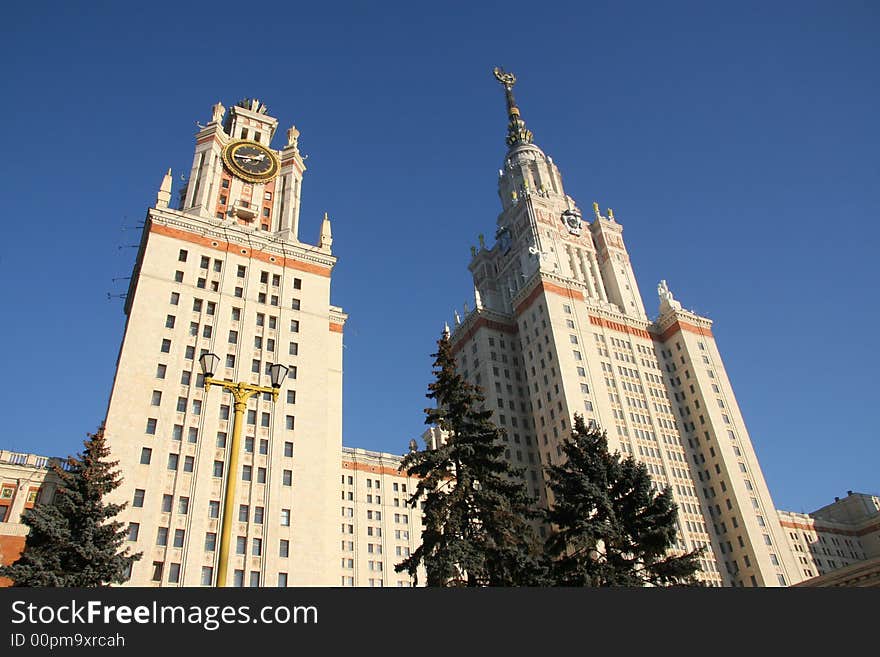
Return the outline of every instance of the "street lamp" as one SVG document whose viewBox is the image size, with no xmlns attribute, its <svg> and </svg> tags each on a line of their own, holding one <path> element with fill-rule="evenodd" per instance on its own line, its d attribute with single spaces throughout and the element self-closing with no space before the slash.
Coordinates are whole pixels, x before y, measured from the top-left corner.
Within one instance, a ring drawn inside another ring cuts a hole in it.
<svg viewBox="0 0 880 657">
<path fill-rule="evenodd" d="M 281 384 L 288 372 L 288 368 L 278 363 L 270 365 L 271 388 L 242 382 L 223 381 L 213 378 L 220 360 L 218 356 L 212 353 L 205 353 L 200 357 L 199 362 L 204 378 L 204 385 L 206 393 L 212 385 L 218 385 L 232 393 L 234 400 L 234 419 L 231 443 L 228 447 L 228 462 L 225 473 L 226 479 L 222 519 L 218 570 L 216 584 L 218 588 L 226 585 L 236 486 L 238 473 L 239 447 L 243 416 L 245 412 L 248 399 L 257 394 L 268 393 L 272 395 L 273 401 L 277 401 Z"/>
</svg>

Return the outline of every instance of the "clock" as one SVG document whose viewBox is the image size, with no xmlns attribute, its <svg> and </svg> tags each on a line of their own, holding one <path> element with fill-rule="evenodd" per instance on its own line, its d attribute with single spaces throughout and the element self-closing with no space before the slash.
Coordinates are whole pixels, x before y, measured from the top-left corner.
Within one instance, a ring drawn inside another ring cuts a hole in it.
<svg viewBox="0 0 880 657">
<path fill-rule="evenodd" d="M 227 168 L 236 176 L 249 182 L 262 182 L 274 178 L 277 174 L 280 167 L 279 162 L 274 153 L 258 142 L 247 140 L 240 140 L 229 143 L 222 152 L 222 158 Z"/>
<path fill-rule="evenodd" d="M 561 219 L 570 233 L 574 235 L 581 235 L 581 216 L 576 210 L 565 210 L 562 214 Z"/>
</svg>

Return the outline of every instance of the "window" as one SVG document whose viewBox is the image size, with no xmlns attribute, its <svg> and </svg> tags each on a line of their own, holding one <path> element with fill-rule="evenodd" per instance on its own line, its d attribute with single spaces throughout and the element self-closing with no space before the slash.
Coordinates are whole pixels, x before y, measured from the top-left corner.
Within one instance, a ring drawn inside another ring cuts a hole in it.
<svg viewBox="0 0 880 657">
<path fill-rule="evenodd" d="M 145 432 L 150 435 L 155 435 L 157 426 L 157 419 L 153 418 L 148 418 Z"/>
<path fill-rule="evenodd" d="M 300 329 L 300 324 L 299 320 L 291 320 L 290 325 L 290 331 L 296 333 L 298 333 Z"/>
<path fill-rule="evenodd" d="M 258 538 L 254 538 L 252 541 L 252 556 L 262 556 L 262 539 Z"/>
<path fill-rule="evenodd" d="M 292 486 L 292 470 L 283 470 L 283 486 Z"/>
<path fill-rule="evenodd" d="M 188 430 L 188 443 L 196 443 L 198 438 L 198 431 L 197 427 L 190 427 Z"/>
<path fill-rule="evenodd" d="M 215 460 L 213 463 L 213 477 L 223 477 L 223 468 L 224 466 L 223 461 Z"/>
<path fill-rule="evenodd" d="M 285 539 L 281 539 L 280 541 L 279 556 L 285 558 L 289 557 L 289 540 Z"/>
<path fill-rule="evenodd" d="M 252 571 L 250 574 L 250 581 L 249 586 L 254 588 L 259 587 L 260 575 L 259 571 Z"/>
<path fill-rule="evenodd" d="M 139 532 L 139 523 L 130 522 L 128 529 L 128 541 L 137 541 Z"/>
<path fill-rule="evenodd" d="M 219 500 L 210 500 L 209 503 L 209 518 L 218 518 L 219 516 L 220 504 Z"/>
<path fill-rule="evenodd" d="M 206 533 L 205 542 L 205 551 L 211 552 L 215 551 L 216 547 L 216 533 L 210 532 Z"/>
<path fill-rule="evenodd" d="M 288 583 L 288 577 L 287 573 L 279 572 L 278 575 L 278 587 L 287 587 Z"/>
<path fill-rule="evenodd" d="M 185 456 L 184 462 L 184 466 L 183 471 L 186 472 L 193 472 L 194 464 L 194 456 Z"/>
<path fill-rule="evenodd" d="M 175 282 L 183 282 L 183 271 L 179 270 L 175 271 L 175 276 L 174 278 Z"/>
<path fill-rule="evenodd" d="M 242 469 L 242 480 L 247 481 L 252 481 L 252 465 L 244 465 Z"/>
<path fill-rule="evenodd" d="M 167 546 L 168 534 L 168 527 L 159 527 L 157 532 L 157 536 L 156 545 L 163 546 Z"/>
<path fill-rule="evenodd" d="M 158 364 L 156 374 L 156 378 L 161 379 L 165 379 L 167 369 L 166 365 L 162 364 Z"/>
<path fill-rule="evenodd" d="M 211 586 L 213 581 L 213 568 L 209 566 L 202 566 L 201 585 L 204 586 Z"/>
<path fill-rule="evenodd" d="M 267 469 L 263 467 L 258 467 L 257 474 L 257 483 L 265 483 L 266 479 Z"/>
<path fill-rule="evenodd" d="M 227 434 L 224 432 L 217 432 L 216 444 L 215 442 L 217 448 L 225 448 L 226 446 Z"/>
<path fill-rule="evenodd" d="M 154 561 L 153 564 L 153 572 L 151 580 L 159 582 L 162 580 L 162 577 L 164 562 Z"/>
<path fill-rule="evenodd" d="M 290 509 L 282 509 L 281 512 L 280 522 L 281 526 L 290 526 Z"/>
<path fill-rule="evenodd" d="M 296 379 L 297 377 L 297 367 L 295 366 L 289 366 L 288 371 L 288 378 L 291 379 Z"/>
<path fill-rule="evenodd" d="M 229 353 L 226 357 L 225 367 L 230 368 L 234 368 L 235 364 L 235 356 L 230 354 Z"/>
<path fill-rule="evenodd" d="M 254 506 L 253 522 L 256 524 L 263 524 L 264 512 L 264 507 L 260 506 Z"/>
<path fill-rule="evenodd" d="M 170 352 L 171 342 L 169 339 L 163 339 L 161 345 L 160 351 L 163 353 L 168 353 Z"/>
<path fill-rule="evenodd" d="M 294 342 L 290 342 L 289 345 L 289 355 L 298 355 L 298 343 Z"/>
<path fill-rule="evenodd" d="M 292 457 L 293 455 L 293 443 L 289 441 L 288 441 L 284 443 L 284 456 L 287 457 Z"/>
<path fill-rule="evenodd" d="M 173 496 L 170 494 L 164 494 L 163 496 L 161 510 L 164 513 L 170 513 L 172 510 L 173 500 Z"/>
<path fill-rule="evenodd" d="M 143 464 L 150 464 L 151 460 L 152 448 L 143 447 L 141 452 L 140 463 Z"/>
<path fill-rule="evenodd" d="M 176 319 L 174 315 L 167 315 L 166 318 L 165 327 L 168 328 L 174 328 L 175 324 L 175 319 Z"/>
<path fill-rule="evenodd" d="M 182 548 L 184 543 L 185 531 L 184 529 L 176 529 L 174 535 L 173 543 L 173 547 L 178 548 Z"/>
<path fill-rule="evenodd" d="M 138 508 L 142 508 L 143 506 L 145 495 L 145 489 L 135 489 L 133 498 L 132 507 Z"/>
<path fill-rule="evenodd" d="M 292 305 L 292 309 L 296 310 L 300 310 L 301 306 L 300 299 L 294 298 L 293 297 L 291 307 Z"/>
<path fill-rule="evenodd" d="M 261 415 L 261 427 L 270 427 L 270 414 L 267 412 L 263 412 Z M 261 453 L 265 454 L 266 452 L 261 449 Z"/>
<path fill-rule="evenodd" d="M 178 466 L 179 458 L 179 454 L 173 453 L 168 455 L 168 459 L 167 470 L 177 470 Z"/>
<path fill-rule="evenodd" d="M 170 298 L 170 304 L 173 305 L 178 305 L 180 296 L 178 292 L 172 292 Z"/>
<path fill-rule="evenodd" d="M 234 580 L 233 587 L 244 587 L 244 570 L 234 570 Z"/>
<path fill-rule="evenodd" d="M 238 536 L 236 542 L 236 554 L 242 555 L 246 554 L 246 542 L 247 540 L 245 536 Z"/>
<path fill-rule="evenodd" d="M 291 430 L 293 430 L 295 425 L 295 417 L 290 415 L 288 415 L 285 419 L 285 423 L 286 429 Z"/>
</svg>

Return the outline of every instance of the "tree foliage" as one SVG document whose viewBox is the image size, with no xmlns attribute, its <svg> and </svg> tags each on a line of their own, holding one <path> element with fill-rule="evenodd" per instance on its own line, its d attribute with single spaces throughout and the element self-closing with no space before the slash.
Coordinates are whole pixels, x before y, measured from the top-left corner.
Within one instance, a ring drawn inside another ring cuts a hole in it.
<svg viewBox="0 0 880 657">
<path fill-rule="evenodd" d="M 676 540 L 676 509 L 669 486 L 655 493 L 647 467 L 630 456 L 622 458 L 619 452 L 610 453 L 605 433 L 596 427 L 587 428 L 582 417 L 576 415 L 571 437 L 563 442 L 564 462 L 546 468 L 554 501 L 545 516 L 554 529 L 544 545 L 549 559 L 552 583 L 562 586 L 592 586 L 695 585 L 702 548 L 685 554 L 669 554 Z"/>
<path fill-rule="evenodd" d="M 453 349 L 447 334 L 443 334 L 434 357 L 435 379 L 429 386 L 428 398 L 434 400 L 436 407 L 426 409 L 426 424 L 439 426 L 446 441 L 421 451 L 411 451 L 403 460 L 401 469 L 420 478 L 416 490 L 406 503 L 415 510 L 423 500 L 424 523 L 421 544 L 410 557 L 395 566 L 397 572 L 407 571 L 415 577 L 419 565 L 424 562 L 428 586 L 509 586 L 537 584 L 541 582 L 541 566 L 529 520 L 536 517 L 520 471 L 512 468 L 504 458 L 503 432 L 491 423 L 492 411 L 484 410 L 484 398 L 478 388 L 466 382 L 456 370 Z"/>
<path fill-rule="evenodd" d="M 121 484 L 120 474 L 114 469 L 118 462 L 107 462 L 111 450 L 105 443 L 103 425 L 96 434 L 89 434 L 81 454 L 67 459 L 67 469 L 53 465 L 54 474 L 60 479 L 53 503 L 38 504 L 22 513 L 22 522 L 31 528 L 19 559 L 10 566 L 0 567 L 0 576 L 11 579 L 14 586 L 37 587 L 65 586 L 70 587 L 97 587 L 126 581 L 132 562 L 141 558 L 141 554 L 129 554 L 128 548 L 119 551 L 127 537 L 122 523 L 114 519 L 125 504 L 104 504 L 103 497 Z"/>
</svg>

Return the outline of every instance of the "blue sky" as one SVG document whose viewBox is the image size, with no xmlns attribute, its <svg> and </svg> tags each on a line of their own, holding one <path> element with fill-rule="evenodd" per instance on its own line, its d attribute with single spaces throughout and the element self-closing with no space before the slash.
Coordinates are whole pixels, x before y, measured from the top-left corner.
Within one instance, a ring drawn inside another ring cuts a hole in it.
<svg viewBox="0 0 880 657">
<path fill-rule="evenodd" d="M 498 212 L 497 173 L 505 152 L 504 95 L 490 73 L 495 64 L 517 73 L 516 97 L 536 141 L 561 168 L 566 190 L 587 213 L 593 201 L 615 208 L 649 312 L 656 313 L 655 285 L 663 277 L 685 306 L 712 317 L 719 345 L 777 507 L 810 511 L 851 490 L 878 493 L 877 374 L 878 178 L 878 8 L 870 2 L 710 3 L 368 3 L 29 3 L 8 6 L 3 26 L 4 220 L 0 226 L 0 291 L 5 302 L 0 338 L 6 347 L 7 406 L 0 447 L 59 455 L 75 452 L 105 412 L 124 323 L 121 301 L 106 296 L 124 292 L 138 243 L 138 228 L 168 166 L 179 176 L 190 168 L 197 121 L 209 121 L 211 104 L 259 96 L 281 123 L 276 147 L 291 122 L 301 130 L 300 147 L 307 155 L 300 239 L 315 242 L 325 209 L 334 221 L 333 301 L 351 314 L 345 335 L 344 443 L 397 453 L 422 432 L 434 342 L 453 309 L 470 300 L 469 247 L 481 232 L 491 236 Z"/>
</svg>

